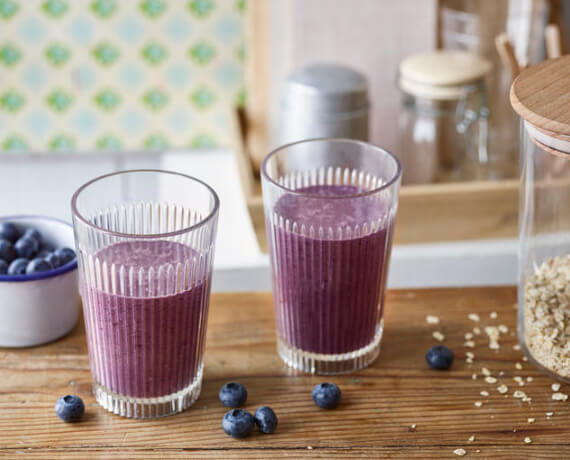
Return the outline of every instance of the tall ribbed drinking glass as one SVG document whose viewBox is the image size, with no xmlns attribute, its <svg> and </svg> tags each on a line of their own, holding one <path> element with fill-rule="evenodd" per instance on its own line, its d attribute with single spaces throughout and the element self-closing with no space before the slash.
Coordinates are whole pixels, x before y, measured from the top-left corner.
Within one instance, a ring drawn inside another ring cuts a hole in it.
<svg viewBox="0 0 570 460">
<path fill-rule="evenodd" d="M 312 373 L 331 374 L 353 371 L 368 366 L 379 354 L 383 323 L 384 294 L 390 257 L 394 220 L 396 213 L 401 170 L 398 160 L 390 153 L 369 143 L 346 139 L 313 139 L 286 145 L 269 154 L 262 166 L 262 180 L 266 227 L 270 252 L 278 350 L 282 359 L 291 367 Z"/>
<path fill-rule="evenodd" d="M 198 179 L 173 172 L 153 170 L 131 170 L 102 176 L 83 185 L 74 195 L 72 201 L 73 220 L 80 271 L 80 284 L 94 390 L 98 404 L 112 412 L 127 417 L 146 418 L 170 415 L 186 409 L 198 398 L 202 381 L 203 359 L 219 201 L 213 189 Z"/>
</svg>

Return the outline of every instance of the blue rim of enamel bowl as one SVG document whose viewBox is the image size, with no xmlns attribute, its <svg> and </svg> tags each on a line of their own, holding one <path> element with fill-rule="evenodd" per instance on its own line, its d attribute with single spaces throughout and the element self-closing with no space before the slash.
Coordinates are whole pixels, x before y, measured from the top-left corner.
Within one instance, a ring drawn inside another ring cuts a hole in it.
<svg viewBox="0 0 570 460">
<path fill-rule="evenodd" d="M 71 271 L 77 268 L 77 256 L 75 259 L 62 266 L 49 271 L 32 274 L 16 275 L 6 275 L 0 274 L 0 282 L 22 282 L 39 280 L 54 277 Z M 72 228 L 71 224 L 63 220 L 51 217 L 38 215 L 14 215 L 10 216 L 0 217 L 0 222 L 11 221 L 17 224 L 19 220 L 37 220 L 50 221 L 65 225 L 66 226 Z"/>
</svg>

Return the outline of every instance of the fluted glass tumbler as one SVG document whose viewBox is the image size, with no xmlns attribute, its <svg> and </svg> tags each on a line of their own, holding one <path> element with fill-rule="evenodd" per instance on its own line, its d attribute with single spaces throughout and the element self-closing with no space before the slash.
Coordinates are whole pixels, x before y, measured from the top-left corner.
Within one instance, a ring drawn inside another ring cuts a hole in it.
<svg viewBox="0 0 570 460">
<path fill-rule="evenodd" d="M 213 189 L 198 179 L 173 172 L 153 170 L 133 170 L 111 174 L 97 178 L 80 187 L 72 198 L 73 221 L 80 272 L 80 286 L 94 389 L 97 402 L 109 411 L 126 417 L 147 418 L 170 415 L 186 409 L 198 398 L 202 381 L 203 359 L 219 201 Z"/>
<path fill-rule="evenodd" d="M 313 373 L 330 374 L 349 372 L 368 366 L 379 354 L 383 326 L 382 319 L 384 296 L 391 250 L 394 218 L 396 214 L 401 171 L 399 162 L 392 154 L 372 144 L 348 139 L 313 139 L 286 145 L 269 154 L 262 166 L 263 201 L 271 263 L 278 352 L 282 359 L 293 368 Z"/>
</svg>

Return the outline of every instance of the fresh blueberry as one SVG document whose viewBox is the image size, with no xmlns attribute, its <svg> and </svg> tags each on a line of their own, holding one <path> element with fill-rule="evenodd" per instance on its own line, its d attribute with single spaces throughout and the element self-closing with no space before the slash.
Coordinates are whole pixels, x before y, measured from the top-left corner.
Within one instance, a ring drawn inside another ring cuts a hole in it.
<svg viewBox="0 0 570 460">
<path fill-rule="evenodd" d="M 49 262 L 55 268 L 61 266 L 61 262 L 59 257 L 53 252 L 51 253 L 49 253 L 45 258 L 45 260 Z"/>
<path fill-rule="evenodd" d="M 430 367 L 437 369 L 443 370 L 448 369 L 451 365 L 454 359 L 454 355 L 452 351 L 448 348 L 442 345 L 438 345 L 429 349 L 426 355 L 426 360 Z"/>
<path fill-rule="evenodd" d="M 4 260 L 5 262 L 9 263 L 16 259 L 18 255 L 12 244 L 9 240 L 5 239 L 0 239 L 0 259 Z"/>
<path fill-rule="evenodd" d="M 71 249 L 66 247 L 55 249 L 54 254 L 59 258 L 60 262 L 60 266 L 62 266 L 68 263 L 73 260 L 76 256 L 75 252 Z"/>
<path fill-rule="evenodd" d="M 39 242 L 34 238 L 24 236 L 18 239 L 14 245 L 14 247 L 16 250 L 18 257 L 22 258 L 26 258 L 30 259 L 36 254 L 39 249 Z"/>
<path fill-rule="evenodd" d="M 0 275 L 4 275 L 7 274 L 9 265 L 8 264 L 7 262 L 1 259 L 0 260 Z"/>
<path fill-rule="evenodd" d="M 247 392 L 245 388 L 242 384 L 235 382 L 229 382 L 222 387 L 219 392 L 219 398 L 222 404 L 227 407 L 238 407 L 242 405 L 246 402 L 247 398 Z"/>
<path fill-rule="evenodd" d="M 25 230 L 23 236 L 22 234 L 22 238 L 28 238 L 26 237 L 32 238 L 38 241 L 38 243 L 41 243 L 42 239 L 41 233 L 37 230 L 33 228 L 29 228 Z"/>
<path fill-rule="evenodd" d="M 272 433 L 276 430 L 278 420 L 276 414 L 269 406 L 263 406 L 258 408 L 255 412 L 254 417 L 255 421 L 261 432 L 268 434 Z"/>
<path fill-rule="evenodd" d="M 29 262 L 29 260 L 25 258 L 19 258 L 11 262 L 8 269 L 8 274 L 11 275 L 23 275 L 26 273 L 26 269 Z"/>
<path fill-rule="evenodd" d="M 319 407 L 326 409 L 331 409 L 336 407 L 340 403 L 341 397 L 341 392 L 340 388 L 336 385 L 332 383 L 322 383 L 315 386 L 312 391 L 312 398 L 315 404 Z"/>
<path fill-rule="evenodd" d="M 55 405 L 55 411 L 57 416 L 62 420 L 66 422 L 75 422 L 81 419 L 85 411 L 85 407 L 83 402 L 81 398 L 77 396 L 73 395 L 65 395 L 58 399 Z"/>
<path fill-rule="evenodd" d="M 53 252 L 44 247 L 42 247 L 37 254 L 36 257 L 45 259 L 46 258 Z"/>
<path fill-rule="evenodd" d="M 13 223 L 9 222 L 0 222 L 0 237 L 9 241 L 13 244 L 18 238 L 18 231 L 16 227 Z"/>
<path fill-rule="evenodd" d="M 252 414 L 242 409 L 232 409 L 225 414 L 222 421 L 222 427 L 225 433 L 235 438 L 244 438 L 251 434 L 255 426 L 255 420 Z"/>
<path fill-rule="evenodd" d="M 40 258 L 36 258 L 29 262 L 26 268 L 26 274 L 31 274 L 35 273 L 44 272 L 51 270 L 54 268 L 51 263 L 44 259 Z"/>
</svg>

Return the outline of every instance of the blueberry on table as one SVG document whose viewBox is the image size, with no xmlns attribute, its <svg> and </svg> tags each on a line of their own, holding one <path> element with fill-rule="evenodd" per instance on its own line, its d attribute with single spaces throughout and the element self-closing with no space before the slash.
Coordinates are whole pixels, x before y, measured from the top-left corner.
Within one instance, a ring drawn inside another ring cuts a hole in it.
<svg viewBox="0 0 570 460">
<path fill-rule="evenodd" d="M 443 370 L 448 369 L 451 365 L 453 361 L 454 357 L 453 352 L 448 348 L 442 345 L 438 345 L 429 349 L 426 355 L 426 360 L 430 367 L 436 369 Z"/>
<path fill-rule="evenodd" d="M 81 419 L 85 411 L 85 407 L 83 402 L 81 398 L 75 395 L 65 395 L 58 399 L 55 405 L 55 412 L 58 417 L 62 420 L 66 422 L 75 422 Z"/>
<path fill-rule="evenodd" d="M 11 262 L 8 269 L 8 274 L 11 275 L 23 275 L 26 273 L 26 269 L 29 262 L 29 260 L 25 258 L 19 258 Z"/>
<path fill-rule="evenodd" d="M 312 398 L 314 402 L 318 407 L 326 409 L 331 409 L 336 407 L 340 403 L 341 397 L 341 392 L 340 388 L 336 385 L 332 383 L 322 383 L 315 386 L 312 391 Z"/>
<path fill-rule="evenodd" d="M 17 240 L 19 235 L 16 227 L 13 223 L 9 222 L 0 222 L 0 238 L 5 239 L 13 243 Z"/>
<path fill-rule="evenodd" d="M 22 234 L 22 238 L 32 238 L 38 241 L 38 243 L 41 243 L 42 239 L 41 233 L 37 230 L 33 228 L 29 228 L 25 230 L 23 236 Z"/>
<path fill-rule="evenodd" d="M 24 236 L 18 239 L 14 245 L 14 247 L 17 253 L 18 257 L 22 258 L 26 258 L 30 259 L 38 252 L 40 244 L 34 237 Z"/>
<path fill-rule="evenodd" d="M 4 275 L 7 274 L 9 265 L 8 264 L 7 262 L 1 259 L 0 260 L 0 275 Z"/>
<path fill-rule="evenodd" d="M 255 421 L 252 414 L 242 409 L 232 409 L 225 414 L 222 421 L 222 427 L 225 433 L 235 438 L 243 438 L 249 436 L 255 427 Z"/>
<path fill-rule="evenodd" d="M 62 247 L 55 250 L 54 253 L 59 259 L 60 263 L 60 267 L 68 263 L 74 259 L 76 258 L 76 256 L 75 252 L 71 249 L 66 247 Z"/>
<path fill-rule="evenodd" d="M 46 260 L 41 258 L 36 258 L 29 262 L 26 268 L 26 274 L 30 274 L 44 272 L 52 270 L 53 268 L 52 264 Z"/>
<path fill-rule="evenodd" d="M 276 430 L 278 420 L 276 414 L 269 406 L 263 406 L 258 408 L 255 412 L 254 417 L 255 421 L 261 432 L 268 434 L 272 433 Z"/>
<path fill-rule="evenodd" d="M 222 387 L 219 392 L 219 398 L 222 404 L 227 407 L 238 407 L 242 405 L 246 402 L 247 398 L 247 392 L 245 388 L 242 384 L 235 382 L 229 382 Z"/>
<path fill-rule="evenodd" d="M 49 262 L 53 267 L 53 268 L 57 268 L 62 265 L 59 257 L 53 252 L 51 253 L 49 253 L 45 258 L 45 260 Z"/>
<path fill-rule="evenodd" d="M 18 255 L 15 249 L 12 244 L 9 240 L 0 238 L 0 259 L 4 260 L 5 262 L 9 263 L 18 257 Z"/>
</svg>

